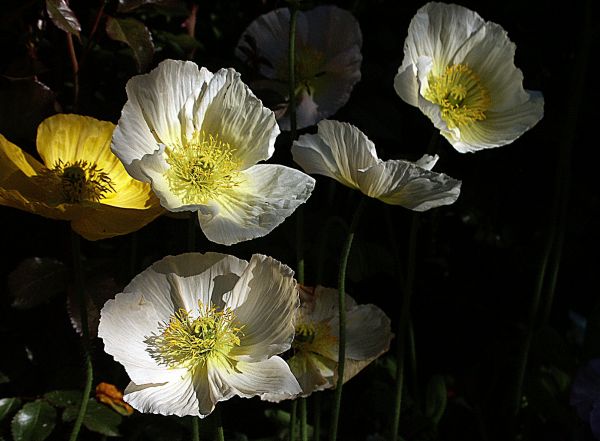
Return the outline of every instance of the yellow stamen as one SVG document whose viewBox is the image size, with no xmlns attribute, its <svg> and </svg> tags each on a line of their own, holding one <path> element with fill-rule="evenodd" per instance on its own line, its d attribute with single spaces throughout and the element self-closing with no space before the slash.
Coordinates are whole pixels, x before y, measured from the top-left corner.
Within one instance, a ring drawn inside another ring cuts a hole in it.
<svg viewBox="0 0 600 441">
<path fill-rule="evenodd" d="M 308 321 L 302 321 L 301 317 L 296 325 L 294 339 L 292 343 L 293 349 L 298 352 L 320 352 L 338 344 L 338 340 L 336 336 L 332 334 L 330 329 L 325 323 L 321 322 L 316 323 Z"/>
<path fill-rule="evenodd" d="M 146 339 L 148 351 L 157 362 L 170 368 L 185 368 L 192 370 L 197 367 L 205 365 L 208 359 L 227 361 L 227 355 L 232 348 L 240 345 L 240 336 L 243 327 L 234 325 L 235 317 L 230 307 L 220 310 L 211 305 L 204 305 L 199 301 L 199 311 L 197 316 L 193 316 L 191 312 L 181 309 L 171 316 L 169 322 L 160 324 L 159 329 L 160 334 L 151 336 Z"/>
<path fill-rule="evenodd" d="M 38 177 L 49 190 L 58 193 L 58 203 L 65 203 L 98 202 L 106 197 L 107 193 L 114 192 L 114 187 L 108 174 L 94 164 L 84 160 L 80 160 L 72 162 L 65 162 L 58 160 L 53 167 L 42 172 Z"/>
<path fill-rule="evenodd" d="M 450 129 L 468 125 L 476 121 L 484 120 L 486 116 L 485 112 L 489 109 L 491 102 L 489 92 L 481 83 L 479 77 L 465 64 L 455 64 L 447 67 L 443 74 L 439 76 L 429 75 L 428 82 L 428 88 L 424 95 L 426 99 L 440 106 L 442 117 Z"/>
<path fill-rule="evenodd" d="M 219 139 L 218 135 L 207 135 L 203 132 L 195 135 L 192 141 L 184 145 L 169 147 L 165 150 L 167 156 L 166 160 L 170 167 L 165 174 L 171 190 L 187 204 L 205 204 L 219 195 L 222 191 L 239 185 L 239 163 L 233 156 L 234 150 L 229 144 Z"/>
</svg>

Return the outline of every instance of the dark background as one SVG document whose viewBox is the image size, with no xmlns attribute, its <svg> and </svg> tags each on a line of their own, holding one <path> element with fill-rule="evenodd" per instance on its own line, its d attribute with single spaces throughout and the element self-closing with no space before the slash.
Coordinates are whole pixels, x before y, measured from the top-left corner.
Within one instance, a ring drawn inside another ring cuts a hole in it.
<svg viewBox="0 0 600 441">
<path fill-rule="evenodd" d="M 569 385 L 578 367 L 600 354 L 600 342 L 593 331 L 600 326 L 597 274 L 599 200 L 596 181 L 598 89 L 591 56 L 598 53 L 597 5 L 576 0 L 553 7 L 543 1 L 461 2 L 488 20 L 501 24 L 517 47 L 515 63 L 524 73 L 524 88 L 544 92 L 546 114 L 539 124 L 510 145 L 473 154 L 458 154 L 418 110 L 403 102 L 393 90 L 393 78 L 403 58 L 403 45 L 410 20 L 422 2 L 358 1 L 332 3 L 353 11 L 363 32 L 362 80 L 357 84 L 347 105 L 331 118 L 355 124 L 375 142 L 380 158 L 416 159 L 429 150 L 441 155 L 436 169 L 462 181 L 461 197 L 455 204 L 420 215 L 415 290 L 411 312 L 417 369 L 408 369 L 401 433 L 408 440 L 507 440 L 516 435 L 523 440 L 592 440 L 589 428 L 569 407 Z M 83 384 L 79 345 L 65 306 L 69 291 L 70 233 L 68 224 L 0 206 L 3 231 L 0 309 L 0 370 L 12 380 L 0 386 L 0 397 L 19 396 L 32 399 L 54 389 L 76 389 Z M 128 46 L 107 37 L 103 16 L 81 69 L 78 107 L 73 104 L 73 81 L 64 32 L 52 24 L 41 1 L 5 1 L 0 7 L 0 133 L 32 154 L 35 150 L 35 127 L 46 117 L 57 112 L 74 112 L 116 122 L 126 98 L 124 83 L 139 70 Z M 348 292 L 361 303 L 376 303 L 397 323 L 412 213 L 370 199 L 359 228 L 350 261 Z M 161 257 L 186 251 L 188 220 L 163 216 L 133 235 L 82 244 L 89 281 L 97 298 L 113 295 L 137 273 Z M 305 209 L 306 283 L 336 286 L 338 260 L 345 233 L 329 221 L 336 215 L 349 222 L 360 195 L 319 176 L 317 186 Z M 212 70 L 232 66 L 249 75 L 232 53 L 242 31 L 256 16 L 287 4 L 280 1 L 226 0 L 198 3 L 193 61 Z M 390 353 L 367 368 L 345 387 L 340 440 L 388 439 L 393 402 L 394 342 Z M 150 29 L 156 49 L 151 62 L 140 70 L 149 72 L 164 58 L 189 58 L 191 41 L 176 40 L 193 3 L 171 1 L 120 12 L 115 1 L 108 1 L 104 11 L 107 16 L 138 19 Z M 554 298 L 547 321 L 537 320 L 524 385 L 524 400 L 516 418 L 512 404 L 518 359 L 527 330 L 530 307 L 548 240 L 554 233 L 555 241 L 542 291 L 542 310 L 548 303 L 550 277 L 558 267 Z M 264 416 L 276 407 L 261 402 L 235 398 L 221 405 L 227 436 L 232 439 L 265 439 L 280 430 L 276 419 Z M 267 237 L 227 248 L 209 243 L 197 228 L 196 251 L 219 251 L 245 258 L 258 251 L 295 266 L 295 219 L 294 215 Z M 22 261 L 34 256 L 52 258 L 65 264 L 55 288 L 39 289 L 29 303 L 19 304 L 12 288 L 28 278 L 26 269 L 11 277 Z M 126 439 L 188 439 L 187 423 L 177 419 L 136 414 L 120 426 Z M 96 382 L 109 381 L 124 389 L 128 380 L 122 368 L 102 351 L 102 342 L 95 340 Z M 428 417 L 428 382 L 433 375 L 442 375 L 447 386 L 447 408 L 437 426 Z M 82 40 L 74 42 L 78 55 L 84 53 L 101 1 L 71 1 L 70 5 L 82 24 Z M 289 133 L 280 135 L 272 162 L 292 165 Z M 324 392 L 321 403 L 325 425 L 332 394 Z M 61 424 L 53 436 L 61 440 L 70 426 Z M 0 422 L 0 433 L 9 428 L 7 420 Z M 89 431 L 82 439 L 97 439 Z M 34 79 L 48 86 L 43 92 Z"/>
</svg>

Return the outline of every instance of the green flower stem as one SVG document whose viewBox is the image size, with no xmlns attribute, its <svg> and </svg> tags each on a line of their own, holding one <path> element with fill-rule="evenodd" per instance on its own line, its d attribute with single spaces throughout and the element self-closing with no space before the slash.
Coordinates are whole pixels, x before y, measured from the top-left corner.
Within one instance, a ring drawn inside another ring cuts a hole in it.
<svg viewBox="0 0 600 441">
<path fill-rule="evenodd" d="M 220 408 L 216 406 L 215 410 L 216 434 L 216 440 L 219 441 L 224 441 L 224 433 L 222 421 Z"/>
<path fill-rule="evenodd" d="M 87 302 L 84 284 L 83 273 L 81 262 L 81 249 L 80 238 L 75 232 L 71 230 L 71 241 L 73 261 L 73 268 L 75 276 L 75 286 L 79 308 L 81 322 L 82 336 L 82 342 L 86 377 L 80 406 L 69 440 L 76 441 L 87 410 L 88 403 L 93 381 L 93 368 L 91 356 L 89 329 L 87 313 Z"/>
<path fill-rule="evenodd" d="M 307 398 L 300 398 L 300 433 L 302 441 L 308 441 L 307 415 Z"/>
<path fill-rule="evenodd" d="M 296 101 L 295 90 L 296 86 L 295 77 L 295 48 L 296 32 L 297 10 L 296 5 L 292 3 L 290 7 L 289 42 L 289 100 L 289 105 L 288 110 L 290 121 L 291 140 L 295 140 L 297 127 L 296 114 Z"/>
<path fill-rule="evenodd" d="M 199 428 L 199 417 L 193 416 L 191 417 L 192 431 L 192 441 L 200 441 Z"/>
<path fill-rule="evenodd" d="M 397 329 L 396 342 L 397 358 L 396 380 L 394 414 L 392 429 L 392 441 L 398 441 L 399 437 L 398 432 L 399 428 L 404 380 L 405 346 L 405 337 L 410 314 L 410 307 L 414 284 L 416 261 L 416 248 L 418 233 L 419 221 L 419 217 L 418 213 L 413 213 L 411 223 L 408 247 L 407 272 L 405 281 L 404 292 Z"/>
<path fill-rule="evenodd" d="M 297 423 L 296 425 L 297 415 L 297 408 L 298 400 L 293 400 L 291 403 L 290 419 L 289 432 L 289 441 L 296 441 L 296 429 Z"/>
<path fill-rule="evenodd" d="M 345 294 L 345 288 L 346 270 L 349 256 L 353 240 L 358 224 L 358 222 L 363 210 L 366 198 L 362 195 L 360 201 L 353 216 L 347 238 L 343 248 L 340 260 L 338 278 L 338 284 L 339 326 L 339 344 L 338 355 L 337 382 L 335 391 L 330 430 L 329 441 L 336 441 L 337 435 L 341 403 L 345 364 L 346 342 L 346 317 Z"/>
<path fill-rule="evenodd" d="M 322 397 L 321 393 L 313 394 L 314 400 L 313 398 L 314 404 L 314 420 L 313 441 L 320 441 L 321 423 L 321 397 Z"/>
</svg>

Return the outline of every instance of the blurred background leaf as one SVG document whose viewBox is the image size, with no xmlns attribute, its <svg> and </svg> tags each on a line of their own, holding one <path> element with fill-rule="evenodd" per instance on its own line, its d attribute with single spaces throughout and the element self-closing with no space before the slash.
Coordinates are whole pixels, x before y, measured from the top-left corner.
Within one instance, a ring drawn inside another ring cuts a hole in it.
<svg viewBox="0 0 600 441">
<path fill-rule="evenodd" d="M 56 26 L 66 32 L 74 35 L 80 38 L 81 25 L 74 12 L 70 8 L 65 0 L 46 0 L 46 7 L 49 17 Z"/>
<path fill-rule="evenodd" d="M 145 71 L 152 61 L 154 54 L 154 46 L 150 32 L 146 26 L 138 20 L 133 18 L 122 18 L 108 17 L 106 24 L 106 31 L 108 36 L 112 39 L 127 44 L 132 51 L 139 72 Z"/>
<path fill-rule="evenodd" d="M 14 308 L 23 309 L 31 308 L 43 304 L 59 293 L 65 291 L 67 284 L 68 273 L 67 268 L 63 263 L 55 259 L 38 257 L 31 257 L 22 261 L 15 270 L 10 273 L 8 277 L 9 294 L 13 297 L 12 305 Z"/>
<path fill-rule="evenodd" d="M 55 409 L 43 400 L 37 400 L 33 402 L 25 404 L 21 410 L 19 410 L 13 419 L 11 427 L 14 441 L 43 441 L 50 435 L 54 428 L 56 423 L 56 413 Z"/>
</svg>

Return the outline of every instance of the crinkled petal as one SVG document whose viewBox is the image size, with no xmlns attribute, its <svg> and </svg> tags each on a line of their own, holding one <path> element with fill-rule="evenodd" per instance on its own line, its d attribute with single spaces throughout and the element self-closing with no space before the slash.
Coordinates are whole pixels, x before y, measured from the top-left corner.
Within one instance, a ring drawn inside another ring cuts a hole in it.
<svg viewBox="0 0 600 441">
<path fill-rule="evenodd" d="M 357 128 L 347 123 L 342 123 L 335 121 L 325 120 L 318 123 L 318 135 L 302 135 L 292 146 L 293 159 L 308 173 L 328 176 L 351 188 L 358 189 L 359 170 L 370 167 L 380 162 L 377 156 L 374 144 Z"/>
<path fill-rule="evenodd" d="M 399 205 L 415 211 L 425 211 L 438 206 L 452 204 L 458 198 L 460 191 L 460 182 L 444 174 L 436 173 L 422 168 L 408 161 L 396 160 L 389 160 L 371 167 L 359 173 L 359 185 L 362 192 L 367 195 L 381 200 L 386 203 L 394 205 Z"/>
<path fill-rule="evenodd" d="M 171 146 L 180 145 L 184 138 L 186 128 L 182 126 L 180 119 L 185 112 L 185 105 L 190 95 L 197 94 L 212 76 L 206 69 L 200 70 L 194 62 L 166 60 L 148 74 L 135 76 L 129 80 L 126 87 L 128 100 L 124 107 L 113 137 L 112 150 L 119 157 L 130 174 L 138 180 L 147 180 L 139 167 L 140 163 L 134 163 L 134 160 L 139 160 L 145 155 L 152 154 L 162 145 Z"/>
<path fill-rule="evenodd" d="M 370 304 L 356 306 L 347 312 L 347 322 L 346 331 L 347 337 L 346 358 L 357 360 L 364 360 L 379 356 L 384 352 L 388 350 L 391 338 L 392 337 L 390 320 L 384 312 L 377 306 Z"/>
<path fill-rule="evenodd" d="M 194 388 L 195 384 L 192 380 L 192 375 L 187 371 L 175 376 L 168 382 L 161 384 L 138 384 L 131 382 L 124 391 L 124 400 L 137 410 L 143 413 L 152 413 L 156 414 L 184 416 L 190 415 L 203 417 L 204 415 L 199 410 L 199 402 Z"/>
<path fill-rule="evenodd" d="M 314 187 L 314 179 L 297 170 L 279 165 L 268 165 L 258 164 L 241 173 L 241 184 L 229 190 L 225 190 L 218 198 L 210 202 L 208 206 L 202 206 L 198 214 L 201 228 L 208 239 L 217 243 L 228 245 L 266 235 L 293 213 L 296 208 L 307 200 Z"/>
<path fill-rule="evenodd" d="M 222 75 L 226 74 L 226 79 L 218 91 L 207 106 L 202 123 L 201 130 L 210 135 L 218 136 L 220 140 L 229 144 L 233 150 L 234 159 L 240 162 L 240 169 L 245 169 L 260 161 L 270 158 L 274 151 L 274 144 L 279 131 L 273 112 L 264 106 L 261 102 L 240 79 L 240 74 L 231 68 L 217 73 L 211 82 L 221 81 Z"/>
<path fill-rule="evenodd" d="M 171 381 L 181 375 L 186 370 L 176 369 L 168 369 L 164 366 L 160 366 L 152 357 L 148 349 L 147 339 L 158 332 L 160 323 L 165 320 L 164 306 L 157 302 L 153 296 L 149 295 L 150 291 L 146 293 L 121 293 L 106 303 L 102 309 L 98 332 L 98 336 L 103 339 L 105 351 L 112 356 L 115 360 L 123 365 L 132 381 L 140 385 L 150 383 L 163 383 Z"/>
<path fill-rule="evenodd" d="M 233 309 L 237 320 L 243 327 L 243 334 L 241 338 L 240 345 L 232 349 L 230 356 L 239 360 L 248 361 L 262 361 L 273 355 L 281 353 L 289 348 L 294 335 L 294 317 L 299 301 L 296 289 L 296 282 L 293 277 L 293 272 L 290 268 L 267 256 L 255 254 L 251 259 L 245 271 L 229 296 L 224 297 L 226 305 Z"/>
<path fill-rule="evenodd" d="M 458 152 L 472 152 L 488 148 L 498 147 L 511 143 L 535 125 L 543 117 L 544 101 L 542 94 L 534 91 L 528 91 L 530 99 L 522 104 L 502 112 L 490 112 L 486 113 L 486 119 L 462 128 L 457 136 L 455 132 L 442 132 L 442 134 L 453 146 Z"/>
<path fill-rule="evenodd" d="M 292 373 L 287 363 L 277 355 L 263 361 L 251 362 L 238 361 L 232 368 L 226 369 L 222 366 L 215 370 L 215 377 L 218 377 L 223 384 L 229 386 L 235 395 L 247 398 L 255 396 L 262 396 L 266 394 L 276 394 L 295 395 L 300 393 L 301 389 L 296 379 Z"/>
</svg>

